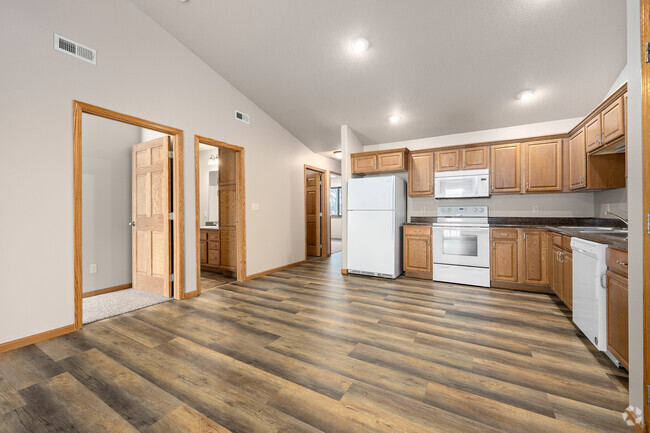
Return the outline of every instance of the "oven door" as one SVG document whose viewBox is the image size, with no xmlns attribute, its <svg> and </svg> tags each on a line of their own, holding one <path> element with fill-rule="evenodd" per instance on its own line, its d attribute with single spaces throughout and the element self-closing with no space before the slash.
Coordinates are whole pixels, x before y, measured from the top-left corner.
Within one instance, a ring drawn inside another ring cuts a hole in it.
<svg viewBox="0 0 650 433">
<path fill-rule="evenodd" d="M 490 264 L 489 235 L 489 227 L 450 227 L 434 227 L 433 232 L 433 263 L 489 268 Z"/>
</svg>

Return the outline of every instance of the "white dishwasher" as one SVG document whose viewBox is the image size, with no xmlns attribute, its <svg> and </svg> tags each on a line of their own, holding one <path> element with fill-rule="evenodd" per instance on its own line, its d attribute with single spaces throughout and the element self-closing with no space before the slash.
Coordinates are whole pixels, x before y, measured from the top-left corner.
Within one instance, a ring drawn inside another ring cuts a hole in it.
<svg viewBox="0 0 650 433">
<path fill-rule="evenodd" d="M 621 365 L 607 350 L 607 310 L 606 255 L 607 245 L 601 244 L 586 240 L 572 237 L 571 244 L 573 255 L 573 321 L 597 349 L 606 353 L 609 358 L 616 364 Z"/>
</svg>

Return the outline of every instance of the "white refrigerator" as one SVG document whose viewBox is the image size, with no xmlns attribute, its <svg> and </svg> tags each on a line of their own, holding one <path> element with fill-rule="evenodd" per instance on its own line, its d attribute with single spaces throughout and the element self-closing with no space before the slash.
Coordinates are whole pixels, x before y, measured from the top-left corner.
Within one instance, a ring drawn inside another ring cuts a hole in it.
<svg viewBox="0 0 650 433">
<path fill-rule="evenodd" d="M 402 227 L 406 222 L 406 181 L 396 176 L 372 176 L 372 177 L 349 179 L 347 191 L 347 266 L 350 273 L 383 277 L 388 278 L 397 278 L 402 272 Z"/>
</svg>

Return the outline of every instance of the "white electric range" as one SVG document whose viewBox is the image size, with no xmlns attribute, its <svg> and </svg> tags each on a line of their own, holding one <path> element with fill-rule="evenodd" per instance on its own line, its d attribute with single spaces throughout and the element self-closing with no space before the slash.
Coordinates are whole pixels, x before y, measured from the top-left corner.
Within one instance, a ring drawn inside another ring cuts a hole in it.
<svg viewBox="0 0 650 433">
<path fill-rule="evenodd" d="M 490 239 L 487 206 L 471 206 L 453 207 L 437 207 L 437 222 L 433 224 L 433 280 L 461 284 L 490 287 Z"/>
</svg>

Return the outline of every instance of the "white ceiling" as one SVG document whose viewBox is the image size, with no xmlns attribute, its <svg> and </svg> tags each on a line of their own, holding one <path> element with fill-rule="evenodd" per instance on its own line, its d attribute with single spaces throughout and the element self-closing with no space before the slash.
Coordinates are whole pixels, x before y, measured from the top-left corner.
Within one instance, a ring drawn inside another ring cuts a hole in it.
<svg viewBox="0 0 650 433">
<path fill-rule="evenodd" d="M 589 113 L 601 100 L 626 63 L 626 1 L 620 0 L 225 0 L 131 0 L 249 98 L 314 151 L 319 152 L 340 148 L 340 124 L 350 125 L 366 145 L 576 117 Z M 370 49 L 362 54 L 351 52 L 350 43 L 352 39 L 362 35 L 370 41 Z M 533 99 L 524 103 L 514 97 L 528 87 L 537 91 Z M 391 113 L 400 113 L 404 119 L 395 126 L 386 120 Z"/>
</svg>

